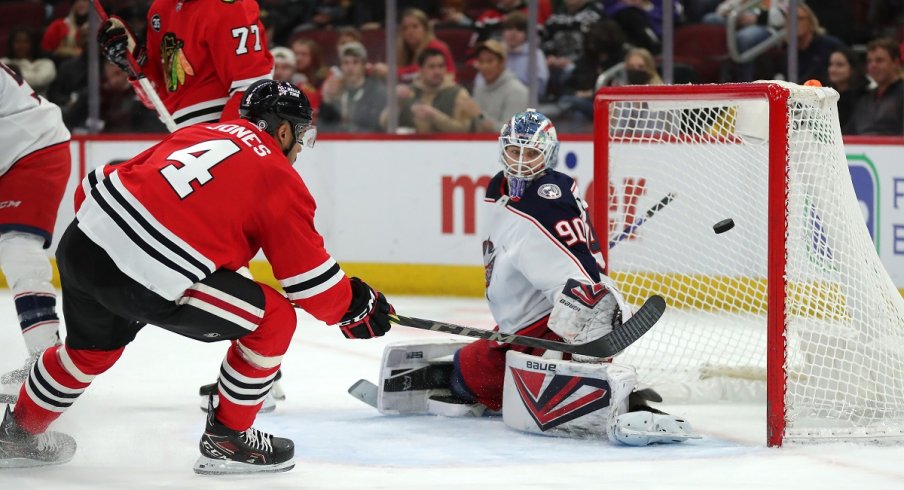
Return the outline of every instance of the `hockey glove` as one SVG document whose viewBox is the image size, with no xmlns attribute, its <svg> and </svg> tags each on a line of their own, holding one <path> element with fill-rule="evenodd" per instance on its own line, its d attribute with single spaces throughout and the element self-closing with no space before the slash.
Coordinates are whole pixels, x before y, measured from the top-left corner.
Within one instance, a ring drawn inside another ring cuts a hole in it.
<svg viewBox="0 0 904 490">
<path fill-rule="evenodd" d="M 338 324 L 343 334 L 347 338 L 367 339 L 384 335 L 392 327 L 388 315 L 396 313 L 394 309 L 388 302 L 383 294 L 376 291 L 356 277 L 351 277 L 352 300 L 347 312 Z"/>
<path fill-rule="evenodd" d="M 112 16 L 101 24 L 98 31 L 97 39 L 104 57 L 127 73 L 133 80 L 141 75 L 139 71 L 146 59 L 144 47 L 138 44 L 135 37 L 120 18 Z M 130 53 L 137 65 L 133 64 L 129 58 Z"/>
</svg>

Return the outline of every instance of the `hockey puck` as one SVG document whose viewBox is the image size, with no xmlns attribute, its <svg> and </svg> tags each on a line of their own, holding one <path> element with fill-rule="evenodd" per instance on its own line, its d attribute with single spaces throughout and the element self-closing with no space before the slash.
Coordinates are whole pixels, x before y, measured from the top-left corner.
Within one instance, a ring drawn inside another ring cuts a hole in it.
<svg viewBox="0 0 904 490">
<path fill-rule="evenodd" d="M 734 221 L 730 218 L 719 221 L 713 225 L 713 229 L 716 234 L 720 234 L 730 230 L 734 227 Z"/>
</svg>

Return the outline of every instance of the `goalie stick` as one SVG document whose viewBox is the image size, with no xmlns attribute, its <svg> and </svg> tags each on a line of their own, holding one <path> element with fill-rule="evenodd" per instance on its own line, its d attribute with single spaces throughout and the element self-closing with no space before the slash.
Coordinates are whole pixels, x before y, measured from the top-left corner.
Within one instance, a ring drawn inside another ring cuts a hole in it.
<svg viewBox="0 0 904 490">
<path fill-rule="evenodd" d="M 667 305 L 661 296 L 653 295 L 644 303 L 630 319 L 609 333 L 598 339 L 582 344 L 573 344 L 514 334 L 507 334 L 441 322 L 397 315 L 390 315 L 391 321 L 402 326 L 430 330 L 524 346 L 601 358 L 611 357 L 628 347 L 649 330 L 660 319 Z"/>
<path fill-rule="evenodd" d="M 174 132 L 177 128 L 172 116 L 166 108 L 152 84 L 145 76 L 140 66 L 134 58 L 127 48 L 126 55 L 133 72 L 138 75 L 136 78 L 147 98 L 155 108 L 159 118 L 165 125 L 169 132 Z M 99 0 L 93 0 L 92 3 L 102 23 L 108 19 L 108 15 L 102 6 Z"/>
<path fill-rule="evenodd" d="M 649 219 L 675 199 L 677 195 L 675 192 L 670 192 L 650 208 L 637 220 L 625 226 L 625 227 L 619 234 L 609 242 L 609 249 L 612 249 L 616 245 L 627 238 Z"/>
<path fill-rule="evenodd" d="M 544 349 L 603 358 L 613 356 L 628 347 L 653 327 L 665 311 L 666 305 L 662 297 L 653 294 L 629 320 L 608 334 L 596 340 L 582 344 L 570 344 L 514 334 L 507 334 L 434 321 L 396 315 L 391 315 L 391 320 L 399 325 L 460 335 Z M 378 387 L 369 381 L 362 379 L 353 384 L 348 390 L 349 394 L 371 406 L 376 407 Z"/>
</svg>

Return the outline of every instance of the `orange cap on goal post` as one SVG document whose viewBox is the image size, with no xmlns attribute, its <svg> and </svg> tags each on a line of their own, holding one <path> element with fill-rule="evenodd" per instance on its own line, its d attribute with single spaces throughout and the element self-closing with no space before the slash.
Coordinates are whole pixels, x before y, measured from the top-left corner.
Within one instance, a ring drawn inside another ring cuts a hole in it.
<svg viewBox="0 0 904 490">
<path fill-rule="evenodd" d="M 818 87 L 822 87 L 821 81 L 813 79 L 811 79 L 806 81 L 803 85 L 805 86 Z"/>
</svg>

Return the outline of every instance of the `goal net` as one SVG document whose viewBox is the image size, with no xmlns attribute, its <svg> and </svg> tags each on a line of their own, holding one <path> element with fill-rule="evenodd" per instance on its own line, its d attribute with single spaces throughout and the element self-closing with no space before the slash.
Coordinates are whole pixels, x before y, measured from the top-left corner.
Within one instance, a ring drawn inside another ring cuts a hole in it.
<svg viewBox="0 0 904 490">
<path fill-rule="evenodd" d="M 640 383 L 654 386 L 667 397 L 697 400 L 767 397 L 768 444 L 824 440 L 904 440 L 904 302 L 880 261 L 851 182 L 838 121 L 835 90 L 777 82 L 760 82 L 751 84 L 616 87 L 602 90 L 595 98 L 595 181 L 610 184 L 597 187 L 593 200 L 597 230 L 609 230 L 608 272 L 635 306 L 654 293 L 662 295 L 670 306 L 660 323 L 621 356 L 619 361 L 636 366 Z M 736 226 L 720 234 L 714 233 L 713 224 L 730 217 Z"/>
</svg>

